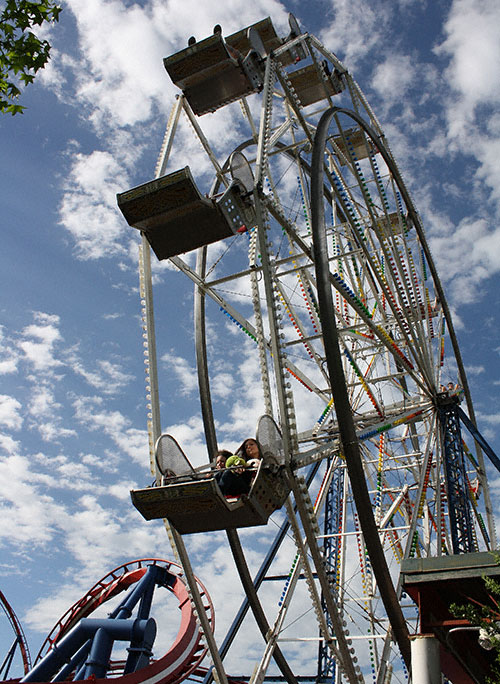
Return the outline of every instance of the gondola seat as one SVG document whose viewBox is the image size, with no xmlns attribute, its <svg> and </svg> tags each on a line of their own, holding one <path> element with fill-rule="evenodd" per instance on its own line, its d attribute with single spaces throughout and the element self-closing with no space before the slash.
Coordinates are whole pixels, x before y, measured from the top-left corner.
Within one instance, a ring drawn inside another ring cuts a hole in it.
<svg viewBox="0 0 500 684">
<path fill-rule="evenodd" d="M 344 131 L 343 136 L 335 136 L 334 141 L 344 156 L 340 158 L 340 164 L 345 165 L 344 157 L 349 161 L 352 154 L 356 160 L 360 160 L 366 158 L 372 154 L 379 153 L 374 144 L 364 133 L 360 128 L 352 128 Z"/>
<path fill-rule="evenodd" d="M 282 507 L 291 491 L 286 472 L 281 436 L 272 418 L 264 415 L 259 420 L 257 434 L 264 456 L 258 467 L 248 495 L 227 498 L 222 494 L 213 471 L 205 472 L 194 469 L 174 438 L 169 435 L 162 435 L 157 442 L 155 453 L 156 467 L 158 472 L 157 485 L 131 491 L 132 503 L 146 520 L 166 518 L 182 534 L 265 525 L 272 513 Z"/>
<path fill-rule="evenodd" d="M 246 229 L 254 220 L 253 206 L 245 190 L 237 180 L 233 180 L 229 187 L 219 196 L 212 198 L 204 197 L 198 189 L 188 167 L 179 170 L 146 183 L 117 195 L 118 205 L 129 225 L 143 231 L 157 257 L 161 260 L 187 252 L 231 236 Z"/>
<path fill-rule="evenodd" d="M 340 93 L 344 90 L 344 85 L 339 74 L 335 71 L 329 75 L 321 65 L 318 69 L 313 63 L 297 70 L 288 73 L 288 78 L 301 103 L 304 107 L 319 101 L 329 96 L 333 96 Z"/>
<path fill-rule="evenodd" d="M 227 45 L 219 32 L 164 59 L 164 65 L 174 84 L 181 89 L 195 114 L 200 115 L 214 111 L 233 101 L 262 90 L 264 73 L 262 57 L 252 48 L 244 55 Z"/>
<path fill-rule="evenodd" d="M 224 497 L 214 477 L 200 477 L 187 481 L 169 483 L 131 491 L 132 503 L 146 520 L 165 518 L 182 534 L 255 526 L 266 524 L 271 514 L 283 505 L 290 491 L 283 467 L 269 467 L 261 463 L 258 468 L 249 493 L 238 497 Z"/>
<path fill-rule="evenodd" d="M 268 17 L 226 37 L 226 44 L 242 54 L 247 54 L 250 50 L 255 48 L 255 42 L 251 40 L 253 34 L 257 33 L 262 43 L 266 54 L 270 54 L 274 50 L 280 47 L 284 41 L 278 37 L 271 19 Z M 287 66 L 304 58 L 305 54 L 301 45 L 296 45 L 292 48 L 284 52 L 279 56 L 279 60 L 282 66 Z M 286 40 L 293 38 L 300 34 L 300 30 L 296 21 L 293 15 L 289 15 L 289 20 L 291 32 Z"/>
</svg>

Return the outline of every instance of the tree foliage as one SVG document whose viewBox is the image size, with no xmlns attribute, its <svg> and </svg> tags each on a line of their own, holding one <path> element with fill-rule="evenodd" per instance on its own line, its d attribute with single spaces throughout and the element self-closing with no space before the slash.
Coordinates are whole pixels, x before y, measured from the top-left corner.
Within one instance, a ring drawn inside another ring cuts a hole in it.
<svg viewBox="0 0 500 684">
<path fill-rule="evenodd" d="M 42 26 L 45 22 L 50 23 L 58 21 L 61 8 L 51 0 L 32 1 L 28 0 L 7 0 L 5 6 L 0 15 L 0 112 L 14 115 L 21 112 L 26 108 L 18 103 L 21 88 L 33 82 L 36 73 L 47 64 L 50 53 L 50 45 L 48 41 L 38 38 L 31 29 L 35 26 Z"/>
</svg>

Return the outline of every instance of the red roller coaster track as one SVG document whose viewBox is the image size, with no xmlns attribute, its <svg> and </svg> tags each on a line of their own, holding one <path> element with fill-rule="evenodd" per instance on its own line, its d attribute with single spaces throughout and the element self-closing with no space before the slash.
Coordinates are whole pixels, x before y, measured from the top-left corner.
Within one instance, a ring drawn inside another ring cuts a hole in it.
<svg viewBox="0 0 500 684">
<path fill-rule="evenodd" d="M 4 594 L 0 591 L 0 605 L 6 614 L 14 632 L 20 651 L 23 663 L 25 675 L 30 670 L 31 666 L 31 662 L 30 655 L 26 639 L 20 623 L 14 611 L 7 600 Z"/>
</svg>

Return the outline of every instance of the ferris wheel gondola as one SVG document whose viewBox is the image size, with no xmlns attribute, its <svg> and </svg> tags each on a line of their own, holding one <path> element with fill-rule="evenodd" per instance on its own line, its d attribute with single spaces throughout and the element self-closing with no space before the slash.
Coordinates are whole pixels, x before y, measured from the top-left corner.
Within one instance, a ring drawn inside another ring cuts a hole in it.
<svg viewBox="0 0 500 684">
<path fill-rule="evenodd" d="M 132 502 L 146 520 L 167 518 L 181 534 L 185 534 L 263 525 L 267 524 L 270 515 L 283 506 L 290 490 L 283 463 L 281 434 L 270 416 L 261 416 L 257 432 L 257 439 L 265 457 L 256 467 L 248 494 L 225 496 L 221 490 L 215 476 L 217 471 L 203 469 L 197 472 L 192 466 L 175 439 L 169 435 L 160 436 L 156 448 L 156 462 L 161 475 L 160 482 L 151 487 L 131 491 Z"/>
</svg>

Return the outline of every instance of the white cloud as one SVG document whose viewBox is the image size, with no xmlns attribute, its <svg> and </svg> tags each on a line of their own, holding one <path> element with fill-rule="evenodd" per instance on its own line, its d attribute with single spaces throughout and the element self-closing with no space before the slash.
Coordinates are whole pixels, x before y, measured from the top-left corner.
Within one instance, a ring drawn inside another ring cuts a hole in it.
<svg viewBox="0 0 500 684">
<path fill-rule="evenodd" d="M 384 32 L 392 16 L 393 8 L 388 3 L 380 2 L 375 2 L 368 4 L 362 0 L 331 0 L 331 22 L 320 32 L 320 38 L 326 46 L 342 58 L 346 67 L 350 70 L 355 67 L 357 62 L 368 54 L 374 47 L 384 43 Z M 330 18 L 327 14 L 326 19 Z"/>
<path fill-rule="evenodd" d="M 107 124 L 106 119 L 112 115 L 115 125 L 121 126 L 130 125 L 149 119 L 154 101 L 161 98 L 169 87 L 160 58 L 165 44 L 164 37 L 165 29 L 162 24 L 156 21 L 154 5 L 124 7 L 123 2 L 95 0 L 73 0 L 70 8 L 76 19 L 79 37 L 79 45 L 86 69 L 80 69 L 77 79 L 77 99 L 90 108 L 92 121 L 99 127 Z"/>
<path fill-rule="evenodd" d="M 236 389 L 235 384 L 235 377 L 232 373 L 225 371 L 216 373 L 210 381 L 210 386 L 213 396 L 223 398 L 230 398 Z"/>
<path fill-rule="evenodd" d="M 31 395 L 30 401 L 29 412 L 33 417 L 38 418 L 49 416 L 52 416 L 55 410 L 59 409 L 61 405 L 55 401 L 54 395 L 51 389 L 46 385 L 38 385 Z"/>
<path fill-rule="evenodd" d="M 500 208 L 500 140 L 498 136 L 499 131 L 495 131 L 493 135 L 488 135 L 478 136 L 474 141 L 478 157 L 481 163 L 475 175 L 478 182 L 479 186 L 483 185 L 489 188 L 491 192 L 490 197 Z"/>
<path fill-rule="evenodd" d="M 0 395 L 0 424 L 8 428 L 18 430 L 21 428 L 23 419 L 19 412 L 22 407 L 21 403 L 13 397 L 6 395 Z"/>
<path fill-rule="evenodd" d="M 74 437 L 78 434 L 75 430 L 61 427 L 60 420 L 51 421 L 37 423 L 36 426 L 42 438 L 45 442 L 55 443 L 59 443 L 61 438 Z"/>
<path fill-rule="evenodd" d="M 449 16 L 444 28 L 446 38 L 436 49 L 437 54 L 449 56 L 450 63 L 446 71 L 450 86 L 458 95 L 455 106 L 450 109 L 449 116 L 450 133 L 454 135 L 465 131 L 465 127 L 471 123 L 481 104 L 496 105 L 500 100 L 500 43 L 498 29 L 500 22 L 500 6 L 496 0 L 455 0 L 452 4 Z"/>
<path fill-rule="evenodd" d="M 107 360 L 98 360 L 95 362 L 97 366 L 97 370 L 90 370 L 86 368 L 82 359 L 77 356 L 76 349 L 70 351 L 67 360 L 68 364 L 75 373 L 83 377 L 90 386 L 108 395 L 115 394 L 124 387 L 135 377 L 123 370 L 121 364 Z"/>
<path fill-rule="evenodd" d="M 389 53 L 383 62 L 376 66 L 373 77 L 372 86 L 378 91 L 381 96 L 392 101 L 400 101 L 410 86 L 414 83 L 416 75 L 416 68 L 412 59 L 409 55 L 400 53 Z"/>
<path fill-rule="evenodd" d="M 238 363 L 233 369 L 234 384 L 238 389 L 226 395 L 228 408 L 227 421 L 221 425 L 221 430 L 228 436 L 238 442 L 234 447 L 235 448 L 246 438 L 254 435 L 258 419 L 262 413 L 262 391 L 259 368 L 258 355 L 253 353 L 248 353 L 251 343 L 239 348 Z"/>
<path fill-rule="evenodd" d="M 0 529 L 0 541 L 4 544 L 18 544 L 22 546 L 42 546 L 53 537 L 55 529 L 55 522 L 63 515 L 63 508 L 54 502 L 52 498 L 42 493 L 35 473 L 31 471 L 30 460 L 17 454 L 0 461 L 0 507 L 3 523 Z"/>
<path fill-rule="evenodd" d="M 0 375 L 8 374 L 16 372 L 18 363 L 19 355 L 12 342 L 5 336 L 4 327 L 0 325 Z"/>
<path fill-rule="evenodd" d="M 130 490 L 136 485 L 130 480 L 125 481 L 123 480 L 110 485 L 107 489 L 107 494 L 112 496 L 121 501 L 129 505 L 130 499 Z"/>
<path fill-rule="evenodd" d="M 24 338 L 18 344 L 19 348 L 23 351 L 27 359 L 33 366 L 36 371 L 42 371 L 46 372 L 61 365 L 61 361 L 54 358 L 54 349 L 55 345 L 61 338 L 58 327 L 60 321 L 59 316 L 36 312 L 34 316 L 36 323 L 30 325 L 23 329 L 22 334 Z"/>
<path fill-rule="evenodd" d="M 74 405 L 75 413 L 78 420 L 86 425 L 92 430 L 103 429 L 107 429 L 113 432 L 124 430 L 129 423 L 128 419 L 118 411 L 110 411 L 106 412 L 100 410 L 103 404 L 102 398 L 96 396 L 92 397 L 82 397 L 75 398 Z"/>
<path fill-rule="evenodd" d="M 20 447 L 20 443 L 12 438 L 10 435 L 7 435 L 0 432 L 0 449 L 7 454 L 12 455 L 16 455 L 19 451 Z"/>
<path fill-rule="evenodd" d="M 470 376 L 477 376 L 484 373 L 485 371 L 485 367 L 481 365 L 469 365 L 469 363 L 466 367 L 467 374 Z"/>
<path fill-rule="evenodd" d="M 475 301 L 482 283 L 486 280 L 500 271 L 500 231 L 484 219 L 472 218 L 467 217 L 460 222 L 454 230 L 440 237 L 436 236 L 429 239 L 439 272 L 446 275 L 446 279 L 453 301 L 463 304 Z M 467 245 L 467 269 L 464 271 L 464 245 Z"/>
<path fill-rule="evenodd" d="M 103 318 L 106 320 L 115 320 L 123 317 L 124 315 L 125 314 L 121 313 L 116 312 L 116 313 L 107 314 L 103 315 Z"/>
<path fill-rule="evenodd" d="M 189 365 L 187 359 L 173 353 L 173 349 L 171 351 L 165 354 L 161 358 L 161 360 L 167 370 L 176 376 L 180 384 L 177 388 L 181 394 L 188 395 L 196 391 L 198 387 L 197 371 Z"/>
<path fill-rule="evenodd" d="M 121 412 L 102 409 L 104 401 L 99 397 L 79 397 L 74 400 L 75 417 L 81 424 L 87 426 L 91 431 L 101 430 L 113 440 L 123 453 L 129 456 L 137 463 L 143 466 L 149 462 L 149 451 L 147 431 L 131 427 L 130 420 L 124 416 Z"/>
<path fill-rule="evenodd" d="M 104 472 L 109 472 L 116 473 L 119 459 L 116 453 L 114 456 L 108 453 L 106 459 L 103 459 L 102 456 L 98 456 L 94 454 L 87 453 L 85 454 L 79 454 L 80 461 L 85 464 L 98 469 Z"/>
<path fill-rule="evenodd" d="M 459 151 L 475 160 L 477 165 L 472 186 L 476 194 L 486 195 L 485 188 L 489 189 L 491 198 L 496 204 L 498 216 L 500 209 L 500 170 L 498 136 L 499 125 L 498 108 L 500 101 L 500 40 L 498 30 L 500 22 L 500 6 L 496 0 L 454 0 L 444 30 L 446 38 L 435 50 L 438 55 L 449 58 L 449 63 L 443 74 L 448 81 L 449 95 L 444 98 L 448 146 L 451 151 Z"/>
<path fill-rule="evenodd" d="M 142 466 L 147 466 L 149 463 L 149 443 L 147 431 L 142 429 L 129 427 L 124 431 L 109 434 L 113 439 L 123 454 L 129 456 L 133 461 Z"/>
<path fill-rule="evenodd" d="M 60 222 L 72 235 L 76 242 L 78 256 L 83 259 L 93 259 L 127 254 L 128 236 L 126 232 L 127 226 L 116 206 L 116 193 L 122 189 L 127 177 L 126 171 L 117 159 L 108 151 L 95 150 L 89 154 L 78 153 L 73 155 L 71 165 L 63 187 L 64 194 L 60 207 Z"/>
<path fill-rule="evenodd" d="M 17 370 L 17 362 L 18 358 L 17 355 L 9 355 L 9 358 L 4 360 L 0 361 L 0 375 L 16 372 Z"/>
<path fill-rule="evenodd" d="M 70 425 L 64 423 L 61 414 L 63 403 L 57 398 L 56 391 L 63 377 L 68 377 L 70 372 L 83 377 L 93 387 L 105 395 L 116 394 L 132 380 L 133 376 L 124 370 L 121 363 L 113 359 L 94 359 L 88 362 L 94 364 L 93 371 L 86 368 L 81 356 L 77 354 L 78 346 L 66 348 L 62 345 L 63 339 L 60 333 L 61 322 L 59 316 L 38 312 L 34 316 L 34 322 L 22 330 L 17 345 L 25 354 L 21 359 L 34 368 L 36 373 L 24 375 L 31 384 L 29 398 L 26 402 L 26 417 L 29 417 L 29 427 L 36 430 L 44 441 L 58 443 L 62 439 L 77 436 L 77 431 Z M 62 367 L 68 370 L 65 376 L 55 376 L 52 370 Z M 12 412 L 13 402 L 3 407 L 6 417 L 8 409 Z M 130 445 L 135 445 L 135 437 L 130 441 Z M 22 418 L 18 406 L 19 416 L 18 422 Z M 131 446 L 131 451 L 135 453 L 135 446 Z M 60 350 L 60 358 L 56 355 Z"/>
</svg>

